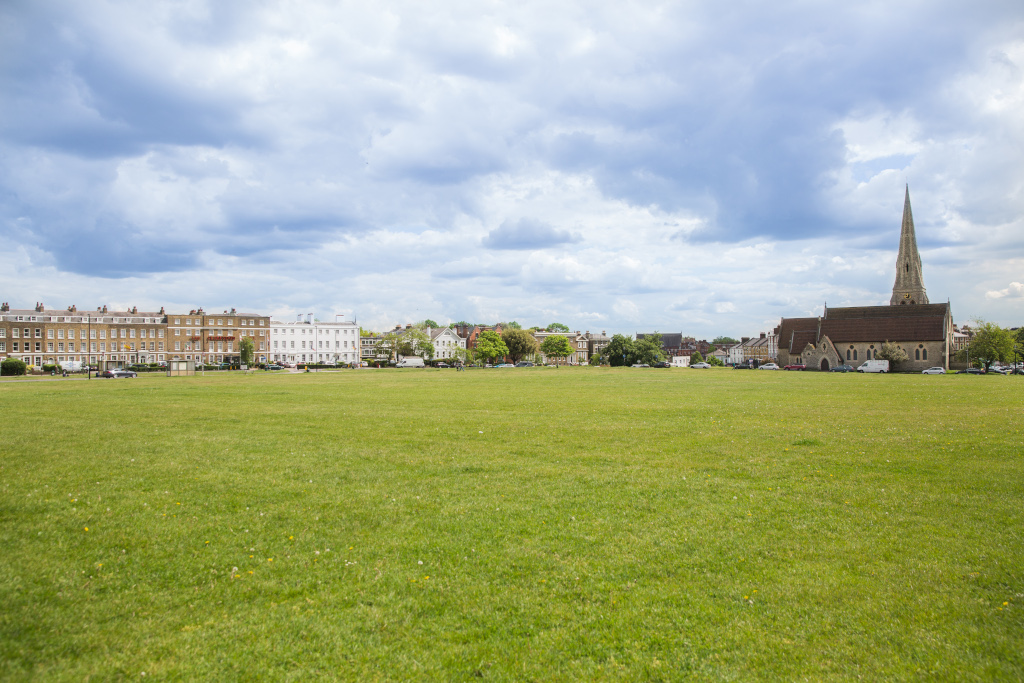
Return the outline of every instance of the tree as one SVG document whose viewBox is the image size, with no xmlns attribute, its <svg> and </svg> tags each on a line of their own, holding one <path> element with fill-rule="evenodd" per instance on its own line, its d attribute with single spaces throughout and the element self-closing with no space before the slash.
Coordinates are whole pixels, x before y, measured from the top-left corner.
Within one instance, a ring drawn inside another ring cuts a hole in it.
<svg viewBox="0 0 1024 683">
<path fill-rule="evenodd" d="M 724 363 L 717 357 L 713 355 L 710 355 L 706 358 L 706 362 L 713 366 L 718 367 L 723 367 Z"/>
<path fill-rule="evenodd" d="M 620 334 L 614 335 L 604 350 L 607 355 L 611 366 L 616 367 L 630 365 L 635 354 L 634 343 L 632 339 Z"/>
<path fill-rule="evenodd" d="M 536 353 L 538 346 L 536 339 L 529 332 L 516 328 L 511 328 L 511 323 L 509 328 L 502 333 L 501 338 L 507 348 L 507 354 L 515 364 L 530 354 Z"/>
<path fill-rule="evenodd" d="M 15 358 L 8 358 L 0 362 L 0 375 L 5 376 L 16 376 L 25 375 L 27 371 L 27 364 L 22 360 Z"/>
<path fill-rule="evenodd" d="M 560 335 L 553 335 L 546 338 L 540 346 L 541 351 L 547 358 L 559 358 L 564 359 L 571 355 L 574 351 L 568 338 Z"/>
<path fill-rule="evenodd" d="M 255 340 L 251 337 L 246 336 L 241 338 L 239 344 L 240 360 L 242 365 L 251 366 L 253 365 L 255 358 Z"/>
<path fill-rule="evenodd" d="M 478 338 L 476 346 L 475 353 L 478 357 L 492 362 L 498 358 L 502 358 L 508 354 L 509 350 L 505 343 L 499 335 L 490 329 L 482 333 Z"/>
<path fill-rule="evenodd" d="M 431 319 L 426 319 L 422 324 L 423 326 L 431 328 L 436 328 L 440 327 L 439 324 Z"/>
<path fill-rule="evenodd" d="M 1014 351 L 1014 337 L 1011 332 L 993 323 L 980 320 L 975 321 L 975 333 L 968 346 L 970 361 L 983 364 L 986 370 L 995 362 L 1008 362 L 1012 359 Z"/>
<path fill-rule="evenodd" d="M 739 341 L 733 338 L 726 336 L 717 336 L 711 343 L 716 345 L 731 344 L 739 343 Z"/>
<path fill-rule="evenodd" d="M 704 357 L 700 353 L 699 351 L 694 351 L 691 355 L 691 364 L 699 363 L 705 361 Z"/>
<path fill-rule="evenodd" d="M 515 321 L 512 321 L 506 324 L 509 329 L 516 330 L 521 330 L 522 328 L 521 324 Z"/>
<path fill-rule="evenodd" d="M 420 356 L 427 360 L 433 359 L 435 351 L 433 344 L 429 336 L 425 330 L 418 327 L 414 327 L 404 331 L 400 334 L 399 353 L 404 356 Z"/>
<path fill-rule="evenodd" d="M 547 326 L 547 330 L 551 332 L 568 332 L 570 331 L 569 327 L 563 324 L 555 322 L 557 323 L 552 323 Z"/>
<path fill-rule="evenodd" d="M 453 324 L 456 326 L 470 327 L 472 325 L 466 321 L 462 320 L 455 323 Z"/>
<path fill-rule="evenodd" d="M 394 332 L 390 332 L 385 334 L 379 339 L 375 345 L 375 355 L 380 356 L 385 356 L 389 362 L 394 358 L 397 362 L 401 340 L 398 334 Z"/>
<path fill-rule="evenodd" d="M 661 334 L 655 332 L 635 341 L 634 344 L 634 356 L 633 363 L 639 363 L 651 365 L 662 360 L 665 355 L 662 348 Z"/>
<path fill-rule="evenodd" d="M 876 357 L 881 360 L 888 360 L 890 364 L 890 370 L 895 371 L 900 363 L 906 362 L 909 358 L 906 352 L 896 344 L 892 343 L 887 340 L 882 344 L 881 348 Z"/>
</svg>

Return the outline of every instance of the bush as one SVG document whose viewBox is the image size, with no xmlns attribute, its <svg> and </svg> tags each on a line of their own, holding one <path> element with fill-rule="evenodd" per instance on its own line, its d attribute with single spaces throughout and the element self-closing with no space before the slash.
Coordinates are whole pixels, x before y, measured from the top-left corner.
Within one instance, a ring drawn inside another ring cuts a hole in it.
<svg viewBox="0 0 1024 683">
<path fill-rule="evenodd" d="M 5 376 L 16 376 L 25 375 L 27 371 L 27 364 L 22 360 L 14 358 L 8 358 L 1 362 L 0 363 L 0 375 Z"/>
<path fill-rule="evenodd" d="M 60 368 L 55 364 L 45 364 L 41 367 L 44 373 L 53 372 L 57 371 Z"/>
</svg>

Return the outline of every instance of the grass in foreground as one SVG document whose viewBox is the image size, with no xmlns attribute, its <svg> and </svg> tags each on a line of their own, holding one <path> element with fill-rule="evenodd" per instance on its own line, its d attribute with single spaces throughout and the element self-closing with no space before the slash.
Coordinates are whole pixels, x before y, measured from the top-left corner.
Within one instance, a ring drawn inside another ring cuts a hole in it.
<svg viewBox="0 0 1024 683">
<path fill-rule="evenodd" d="M 395 371 L 0 384 L 0 468 L 0 678 L 23 678 L 296 678 L 314 675 L 363 680 L 794 679 L 1018 679 L 1024 676 L 1024 591 L 1022 382 L 1018 378 L 565 368 L 474 372 Z"/>
</svg>

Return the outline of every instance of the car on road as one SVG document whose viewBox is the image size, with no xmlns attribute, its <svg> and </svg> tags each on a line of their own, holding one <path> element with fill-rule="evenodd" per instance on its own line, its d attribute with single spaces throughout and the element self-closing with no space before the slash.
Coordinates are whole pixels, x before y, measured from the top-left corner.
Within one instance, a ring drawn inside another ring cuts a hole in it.
<svg viewBox="0 0 1024 683">
<path fill-rule="evenodd" d="M 645 364 L 637 363 L 638 364 L 633 364 L 632 367 L 637 368 L 649 368 L 650 366 L 649 364 Z"/>
<path fill-rule="evenodd" d="M 652 365 L 651 367 L 658 368 L 670 368 L 672 367 L 671 363 L 670 363 L 666 361 L 661 361 Z"/>
<path fill-rule="evenodd" d="M 98 375 L 99 377 L 116 379 L 117 378 L 137 378 L 137 373 L 133 371 L 121 369 L 110 369 L 103 372 Z"/>
<path fill-rule="evenodd" d="M 972 368 L 968 368 L 959 370 L 954 374 L 968 374 L 979 375 L 986 374 L 984 370 L 979 368 L 975 368 L 971 367 Z"/>
<path fill-rule="evenodd" d="M 515 367 L 533 367 L 536 365 L 532 362 L 526 361 L 520 361 L 515 364 Z"/>
<path fill-rule="evenodd" d="M 1010 369 L 1002 366 L 993 366 L 989 368 L 988 372 L 1004 375 L 1010 374 Z"/>
<path fill-rule="evenodd" d="M 937 366 L 935 367 L 928 368 L 922 371 L 922 374 L 946 374 L 946 370 L 942 367 Z"/>
<path fill-rule="evenodd" d="M 883 360 L 873 359 L 866 361 L 857 368 L 857 371 L 861 373 L 881 373 L 883 374 L 889 372 L 889 360 Z"/>
<path fill-rule="evenodd" d="M 778 365 L 774 363 L 766 363 L 762 365 L 757 369 L 764 370 L 778 370 L 780 369 Z"/>
<path fill-rule="evenodd" d="M 695 369 L 710 369 L 712 366 L 708 363 L 704 362 L 700 362 L 691 365 L 688 367 Z"/>
<path fill-rule="evenodd" d="M 269 371 L 274 370 L 282 370 L 285 368 L 281 365 L 275 364 L 271 364 L 266 366 L 265 365 L 265 369 Z"/>
<path fill-rule="evenodd" d="M 751 369 L 752 366 L 748 364 L 744 363 L 740 364 L 736 364 L 733 369 Z"/>
<path fill-rule="evenodd" d="M 787 370 L 802 371 L 806 370 L 806 364 L 791 364 L 786 366 L 782 369 Z"/>
<path fill-rule="evenodd" d="M 836 372 L 843 373 L 854 372 L 855 368 L 853 366 L 842 364 L 834 367 L 830 369 L 830 372 Z"/>
</svg>

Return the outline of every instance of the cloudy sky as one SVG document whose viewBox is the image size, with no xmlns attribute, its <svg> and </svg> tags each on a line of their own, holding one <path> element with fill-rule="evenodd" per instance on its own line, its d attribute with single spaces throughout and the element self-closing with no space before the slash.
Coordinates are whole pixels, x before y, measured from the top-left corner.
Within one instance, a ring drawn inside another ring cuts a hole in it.
<svg viewBox="0 0 1024 683">
<path fill-rule="evenodd" d="M 757 334 L 786 317 L 817 314 L 823 306 L 887 304 L 893 283 L 905 184 L 909 184 L 928 294 L 933 303 L 950 299 L 958 323 L 977 316 L 1006 325 L 1024 324 L 1024 2 L 821 2 L 343 2 L 194 0 L 135 2 L 7 0 L 0 9 L 0 296 L 17 307 L 111 306 L 236 308 L 285 316 L 346 314 L 375 329 L 418 320 L 560 322 L 581 330 L 688 332 L 700 336 Z"/>
</svg>

